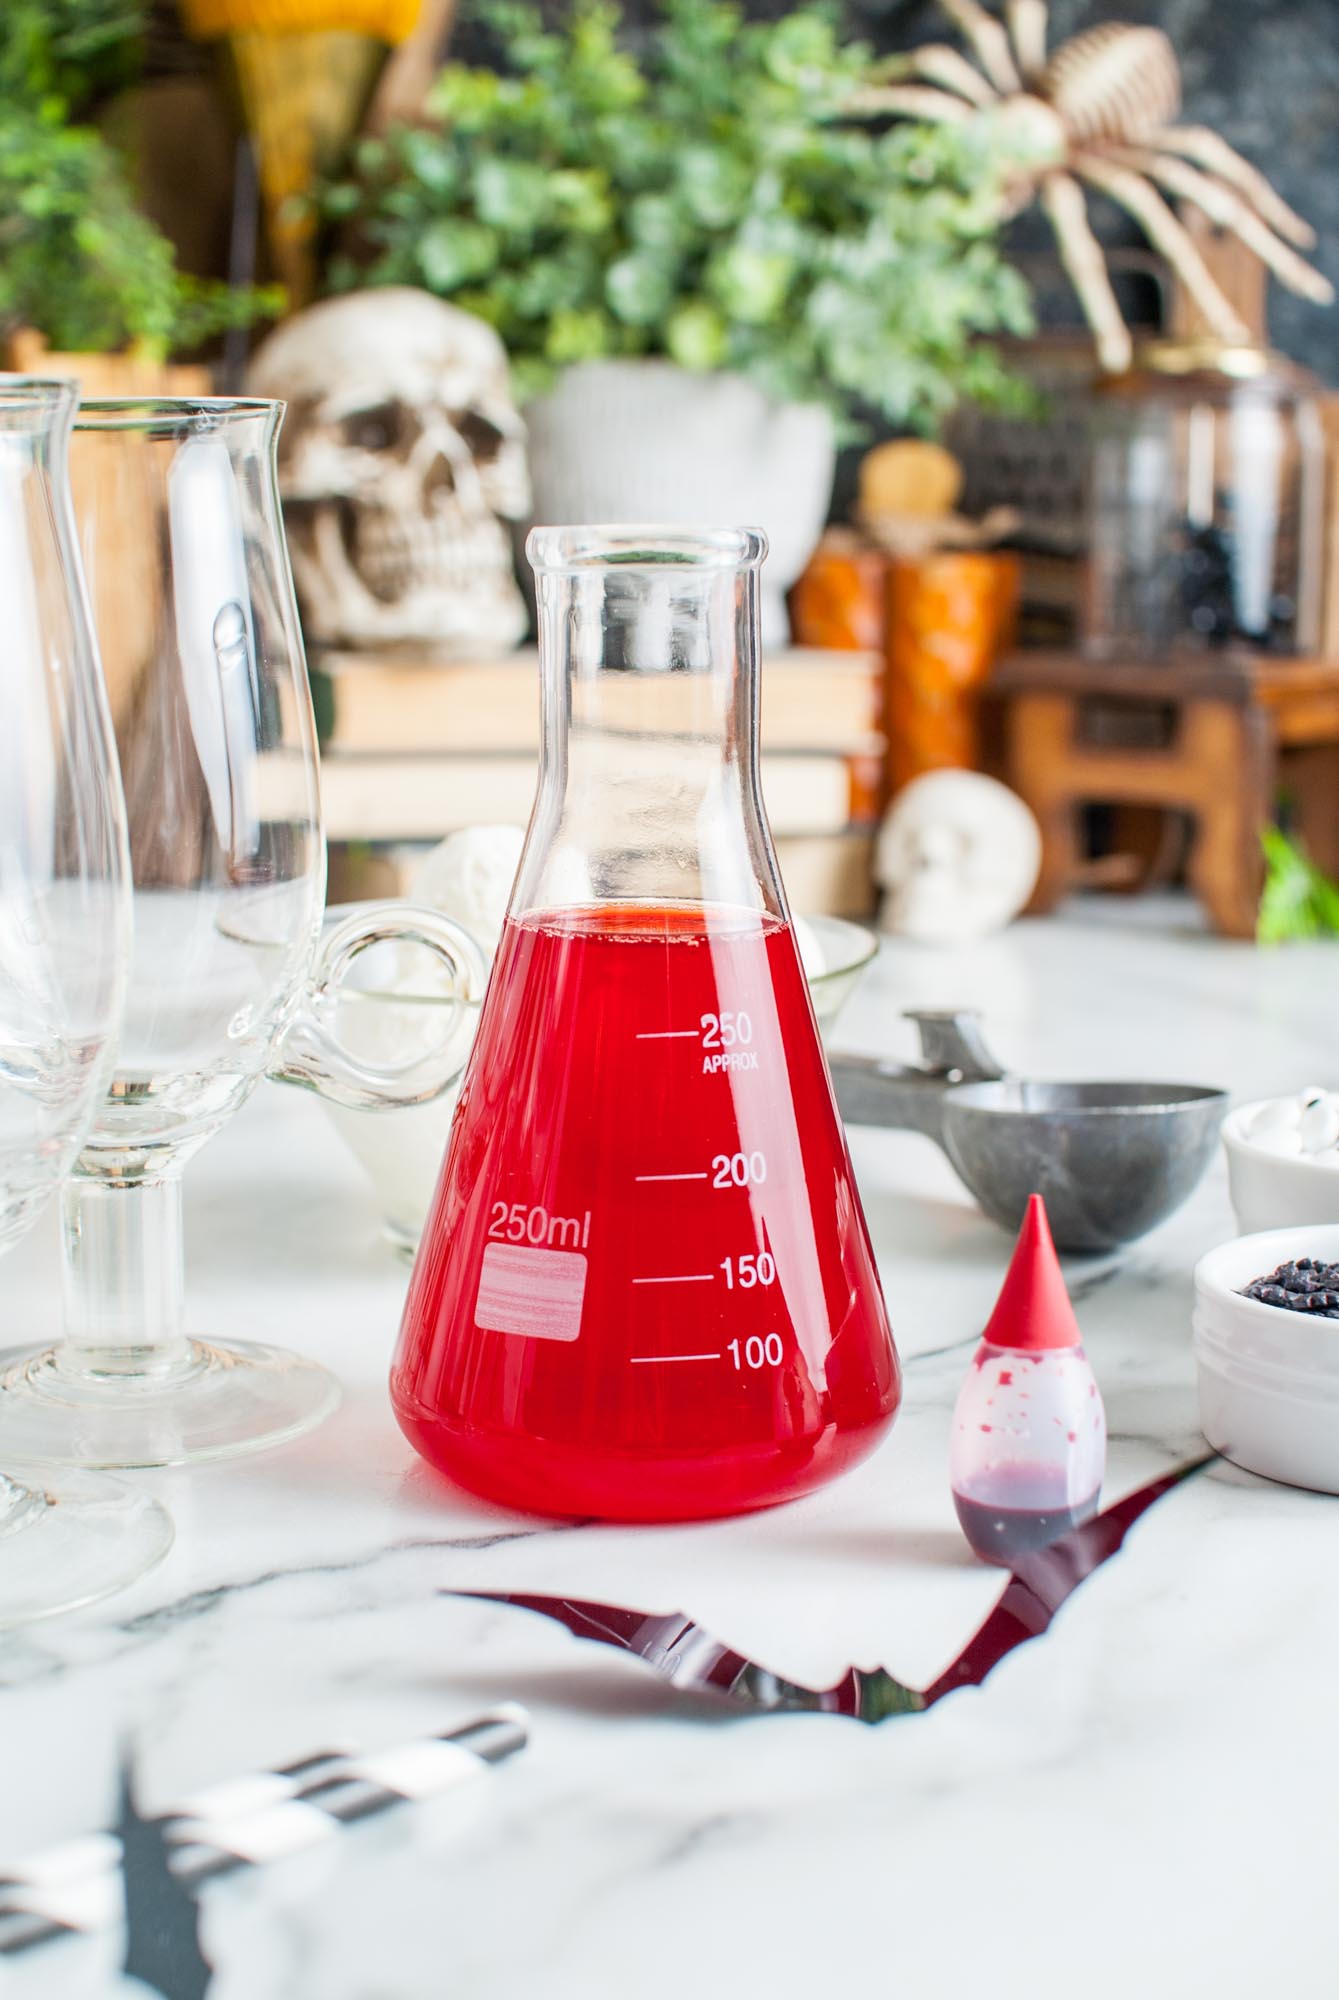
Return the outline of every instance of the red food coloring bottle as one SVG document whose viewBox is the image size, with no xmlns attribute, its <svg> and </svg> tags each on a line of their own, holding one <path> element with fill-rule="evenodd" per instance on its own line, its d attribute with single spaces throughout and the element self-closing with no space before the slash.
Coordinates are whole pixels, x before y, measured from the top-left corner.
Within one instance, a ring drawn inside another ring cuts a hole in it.
<svg viewBox="0 0 1339 2000">
<path fill-rule="evenodd" d="M 1096 1513 L 1105 1469 L 1106 1429 L 1102 1399 L 1084 1350 L 1040 1195 L 1032 1195 L 1006 1279 L 956 1405 L 951 1443 L 950 1477 L 958 1517 L 971 1547 L 985 1560 L 1008 1566 L 1015 1558 L 1060 1537 Z"/>
</svg>

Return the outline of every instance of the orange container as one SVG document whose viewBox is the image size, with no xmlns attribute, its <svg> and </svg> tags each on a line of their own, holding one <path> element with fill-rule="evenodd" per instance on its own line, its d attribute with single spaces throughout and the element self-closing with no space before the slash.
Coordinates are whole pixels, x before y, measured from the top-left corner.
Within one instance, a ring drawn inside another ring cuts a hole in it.
<svg viewBox="0 0 1339 2000">
<path fill-rule="evenodd" d="M 882 650 L 884 641 L 884 607 L 886 556 L 861 545 L 856 537 L 838 531 L 825 536 L 791 592 L 789 604 L 794 645 L 839 650 Z"/>
<path fill-rule="evenodd" d="M 1012 643 L 1019 599 L 1020 567 L 1016 554 L 997 551 L 943 551 L 920 558 L 893 558 L 887 564 L 885 646 L 888 672 L 886 722 L 889 745 L 889 783 L 894 791 L 922 773 L 943 767 L 976 768 L 980 764 L 979 695 L 999 654 Z"/>
</svg>

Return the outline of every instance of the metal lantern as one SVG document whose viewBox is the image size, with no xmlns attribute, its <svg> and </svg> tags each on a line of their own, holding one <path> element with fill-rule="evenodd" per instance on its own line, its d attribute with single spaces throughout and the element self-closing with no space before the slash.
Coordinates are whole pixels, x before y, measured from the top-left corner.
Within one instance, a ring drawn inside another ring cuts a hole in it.
<svg viewBox="0 0 1339 2000">
<path fill-rule="evenodd" d="M 1158 341 L 1140 352 L 1131 371 L 1100 384 L 1095 407 L 1090 493 L 1089 561 L 1082 622 L 1083 649 L 1090 658 L 1146 660 L 1181 651 L 1247 646 L 1294 655 L 1314 651 L 1319 636 L 1324 516 L 1325 445 L 1314 378 L 1281 357 L 1258 348 L 1205 341 Z"/>
</svg>

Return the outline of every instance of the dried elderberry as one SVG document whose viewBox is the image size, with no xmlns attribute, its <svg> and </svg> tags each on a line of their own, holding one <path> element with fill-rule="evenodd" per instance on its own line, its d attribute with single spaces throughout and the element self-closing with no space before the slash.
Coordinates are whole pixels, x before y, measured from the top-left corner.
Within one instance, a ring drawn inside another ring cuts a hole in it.
<svg viewBox="0 0 1339 2000">
<path fill-rule="evenodd" d="M 1304 1257 L 1281 1265 L 1272 1273 L 1255 1279 L 1243 1289 L 1243 1296 L 1271 1306 L 1332 1318 L 1339 1319 L 1339 1263 L 1328 1263 L 1319 1259 Z"/>
</svg>

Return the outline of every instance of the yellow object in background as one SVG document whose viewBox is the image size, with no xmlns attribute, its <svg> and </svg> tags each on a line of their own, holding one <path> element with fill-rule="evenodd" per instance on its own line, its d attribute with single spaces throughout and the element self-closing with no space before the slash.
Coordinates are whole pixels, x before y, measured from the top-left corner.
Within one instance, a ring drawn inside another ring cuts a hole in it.
<svg viewBox="0 0 1339 2000">
<path fill-rule="evenodd" d="M 410 36 L 420 12 L 420 0 L 179 0 L 183 21 L 194 37 L 225 42 L 242 111 L 254 147 L 272 258 L 292 310 L 310 300 L 315 290 L 315 219 L 304 203 L 318 179 L 335 168 L 362 121 L 392 45 Z"/>
<path fill-rule="evenodd" d="M 863 520 L 885 516 L 938 517 L 952 513 L 962 490 L 964 472 L 955 457 L 943 447 L 927 440 L 899 439 L 877 446 L 865 455 L 859 467 L 859 517 Z"/>
<path fill-rule="evenodd" d="M 874 448 L 861 460 L 855 518 L 869 540 L 888 555 L 915 559 L 933 554 L 937 550 L 984 548 L 1013 533 L 1019 522 L 1015 509 L 1000 507 L 992 509 L 978 522 L 954 512 L 964 484 L 964 470 L 953 454 L 938 444 L 920 439 L 897 439 Z"/>
<path fill-rule="evenodd" d="M 229 34 L 256 32 L 275 36 L 337 31 L 369 35 L 393 45 L 409 36 L 417 20 L 421 0 L 180 0 L 180 12 L 189 33 L 198 39 L 212 39 Z"/>
</svg>

